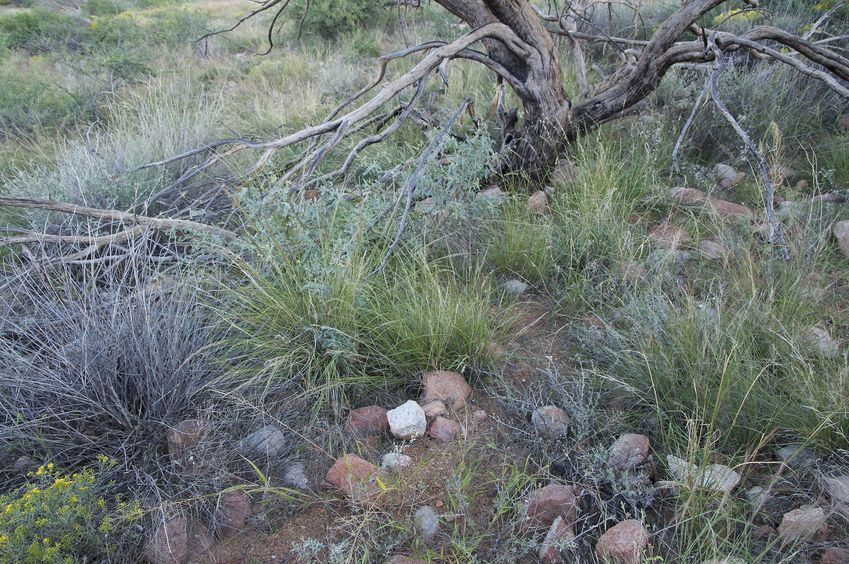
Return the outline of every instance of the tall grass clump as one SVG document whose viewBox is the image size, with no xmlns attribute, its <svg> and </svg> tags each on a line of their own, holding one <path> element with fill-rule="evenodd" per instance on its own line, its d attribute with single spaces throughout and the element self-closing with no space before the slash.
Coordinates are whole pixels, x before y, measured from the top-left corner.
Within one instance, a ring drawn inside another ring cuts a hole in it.
<svg viewBox="0 0 849 564">
<path fill-rule="evenodd" d="M 373 216 L 361 215 L 363 208 L 339 199 L 335 203 L 311 204 L 293 210 L 284 225 L 257 233 L 251 262 L 237 261 L 234 267 L 242 279 L 240 285 L 221 294 L 223 313 L 233 331 L 228 343 L 232 365 L 224 379 L 229 387 L 268 391 L 284 389 L 315 400 L 316 410 L 356 392 L 412 382 L 419 371 L 438 368 L 450 369 L 477 368 L 487 363 L 490 344 L 500 327 L 490 316 L 491 295 L 487 278 L 477 270 L 461 276 L 444 260 L 428 259 L 427 248 L 413 241 L 396 249 L 383 271 L 374 273 L 389 245 L 380 237 L 362 238 Z"/>
<path fill-rule="evenodd" d="M 517 276 L 529 282 L 535 283 L 544 281 L 554 275 L 557 269 L 557 250 L 554 246 L 554 228 L 550 219 L 543 215 L 531 213 L 528 209 L 526 202 L 512 200 L 500 207 L 500 213 L 492 220 L 487 222 L 487 232 L 484 252 L 486 260 L 495 270 L 508 275 Z"/>
<path fill-rule="evenodd" d="M 815 326 L 830 331 L 821 321 L 826 311 L 808 291 L 810 262 L 803 258 L 791 263 L 769 258 L 754 260 L 750 256 L 742 259 L 726 282 L 716 284 L 698 297 L 681 292 L 670 295 L 654 290 L 636 296 L 617 313 L 617 324 L 601 334 L 588 334 L 583 351 L 597 362 L 603 377 L 631 391 L 673 429 L 680 434 L 689 422 L 718 434 L 716 448 L 727 453 L 756 446 L 763 439 L 816 441 L 831 446 L 847 446 L 849 438 L 849 411 L 844 400 L 849 383 L 845 356 L 819 349 L 812 331 Z"/>
<path fill-rule="evenodd" d="M 633 227 L 629 225 L 632 214 L 646 211 L 648 200 L 664 166 L 666 139 L 661 129 L 647 133 L 633 132 L 630 139 L 619 139 L 600 133 L 580 143 L 573 156 L 578 176 L 574 181 L 556 189 L 553 200 L 555 230 L 554 241 L 562 276 L 561 304 L 567 309 L 581 308 L 592 304 L 603 305 L 622 281 L 622 273 L 628 271 L 630 260 L 640 256 L 642 238 L 635 236 Z"/>
<path fill-rule="evenodd" d="M 303 408 L 294 397 L 283 404 L 262 405 L 215 393 L 213 386 L 221 374 L 219 351 L 223 328 L 213 310 L 200 301 L 205 283 L 200 268 L 187 258 L 182 267 L 163 273 L 157 252 L 164 242 L 149 241 L 130 251 L 126 259 L 95 260 L 83 265 L 54 263 L 42 268 L 30 268 L 10 255 L 3 263 L 0 309 L 0 450 L 6 461 L 23 457 L 78 473 L 104 459 L 114 461 L 99 472 L 97 494 L 140 504 L 144 526 L 175 512 L 195 515 L 213 527 L 218 517 L 215 494 L 237 484 L 250 483 L 257 478 L 238 450 L 243 438 L 272 421 L 284 428 L 301 428 Z M 194 421 L 198 430 L 189 451 L 176 450 L 168 444 L 169 432 L 185 421 Z M 121 537 L 114 560 L 131 561 L 145 535 L 138 532 Z M 7 487 L 22 485 L 22 476 L 9 464 L 0 471 Z M 298 445 L 294 439 L 274 454 L 274 466 L 279 467 Z M 241 452 L 261 463 L 256 454 Z"/>
</svg>

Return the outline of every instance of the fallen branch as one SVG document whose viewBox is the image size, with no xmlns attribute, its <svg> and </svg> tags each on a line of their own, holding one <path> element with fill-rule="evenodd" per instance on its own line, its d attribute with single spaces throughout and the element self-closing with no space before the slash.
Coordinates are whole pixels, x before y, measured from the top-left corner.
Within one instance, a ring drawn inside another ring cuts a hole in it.
<svg viewBox="0 0 849 564">
<path fill-rule="evenodd" d="M 769 244 L 775 244 L 776 240 L 780 246 L 785 260 L 790 260 L 789 251 L 783 234 L 774 212 L 774 189 L 765 160 L 748 134 L 730 112 L 720 97 L 716 83 L 719 76 L 724 69 L 725 63 L 724 55 L 716 44 L 715 38 L 713 35 L 708 43 L 715 56 L 715 66 L 708 79 L 711 97 L 722 115 L 729 122 L 740 137 L 757 163 L 758 169 L 766 190 L 766 206 L 767 218 L 770 228 L 768 240 Z"/>
<path fill-rule="evenodd" d="M 163 230 L 177 230 L 204 233 L 219 236 L 229 240 L 237 237 L 236 233 L 222 228 L 196 222 L 189 220 L 151 217 L 122 211 L 94 208 L 61 202 L 42 199 L 0 196 L 0 207 L 10 207 L 28 209 L 36 209 L 89 217 L 105 221 L 112 221 Z M 69 236 L 47 235 L 40 235 L 38 241 L 61 243 L 66 242 L 80 242 L 65 239 Z M 21 240 L 29 236 L 0 239 L 1 244 L 12 244 L 31 241 Z M 95 241 L 95 237 L 83 237 L 88 241 Z M 115 234 L 107 237 L 114 237 L 120 234 Z"/>
<path fill-rule="evenodd" d="M 406 201 L 404 210 L 394 239 L 379 265 L 368 276 L 372 276 L 383 270 L 400 241 L 407 224 L 412 205 L 415 190 L 423 174 L 431 154 L 441 143 L 443 139 L 456 121 L 470 103 L 470 98 L 465 98 L 460 106 L 454 113 L 443 128 L 431 141 L 420 155 L 416 168 L 410 175 L 405 184 Z"/>
</svg>

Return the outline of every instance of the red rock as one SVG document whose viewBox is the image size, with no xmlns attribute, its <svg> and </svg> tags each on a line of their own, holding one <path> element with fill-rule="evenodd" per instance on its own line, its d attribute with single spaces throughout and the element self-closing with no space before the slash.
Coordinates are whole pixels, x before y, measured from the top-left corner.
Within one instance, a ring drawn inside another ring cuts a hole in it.
<svg viewBox="0 0 849 564">
<path fill-rule="evenodd" d="M 244 529 L 246 525 L 247 519 L 251 514 L 252 510 L 250 499 L 243 490 L 231 490 L 223 493 L 220 497 L 218 515 L 218 521 L 224 533 L 238 531 Z"/>
<path fill-rule="evenodd" d="M 650 535 L 643 525 L 638 520 L 626 520 L 615 525 L 606 531 L 599 539 L 595 548 L 596 555 L 602 560 L 607 559 L 619 564 L 640 564 L 649 545 Z"/>
<path fill-rule="evenodd" d="M 478 409 L 473 412 L 472 417 L 473 421 L 478 424 L 483 423 L 487 421 L 489 417 L 485 411 L 481 409 Z"/>
<path fill-rule="evenodd" d="M 715 198 L 709 198 L 709 204 L 711 209 L 720 215 L 735 217 L 745 217 L 754 215 L 751 209 L 743 205 Z"/>
<path fill-rule="evenodd" d="M 542 543 L 539 553 L 539 561 L 544 564 L 562 564 L 564 560 L 560 550 L 563 546 L 575 542 L 575 537 L 571 527 L 567 525 L 562 517 L 558 516 L 553 522 Z"/>
<path fill-rule="evenodd" d="M 423 374 L 423 392 L 421 400 L 422 405 L 437 400 L 443 401 L 453 409 L 459 409 L 463 407 L 467 399 L 471 393 L 471 388 L 464 378 L 459 373 L 447 371 L 436 371 Z"/>
<path fill-rule="evenodd" d="M 650 442 L 648 437 L 640 434 L 634 434 L 628 433 L 619 437 L 611 447 L 608 459 L 608 466 L 615 471 L 623 471 L 632 469 L 646 461 L 650 452 Z"/>
<path fill-rule="evenodd" d="M 821 564 L 845 564 L 849 563 L 849 550 L 835 547 L 831 547 L 826 549 L 823 553 L 820 560 Z"/>
<path fill-rule="evenodd" d="M 202 437 L 205 431 L 204 425 L 198 419 L 191 419 L 182 421 L 167 431 L 167 440 L 169 452 L 172 456 L 177 457 L 181 456 L 188 450 L 196 446 Z"/>
<path fill-rule="evenodd" d="M 445 405 L 441 400 L 435 400 L 421 406 L 425 414 L 428 419 L 433 419 L 437 417 L 447 415 L 448 411 Z"/>
<path fill-rule="evenodd" d="M 457 422 L 444 418 L 440 416 L 435 418 L 428 431 L 428 435 L 433 438 L 442 442 L 449 442 L 455 439 L 461 431 L 460 426 Z"/>
<path fill-rule="evenodd" d="M 205 528 L 200 524 L 182 517 L 175 517 L 161 523 L 153 532 L 144 550 L 143 560 L 151 564 L 182 564 L 188 560 L 195 561 L 202 559 L 211 549 L 212 542 Z"/>
<path fill-rule="evenodd" d="M 313 189 L 308 189 L 303 192 L 302 196 L 305 201 L 314 201 L 320 198 L 320 191 Z"/>
<path fill-rule="evenodd" d="M 540 190 L 532 194 L 528 199 L 528 207 L 531 213 L 538 214 L 544 214 L 548 208 L 548 196 L 544 191 Z"/>
<path fill-rule="evenodd" d="M 387 431 L 389 427 L 387 416 L 387 410 L 382 407 L 374 405 L 354 409 L 349 412 L 346 421 L 346 426 L 348 430 L 362 435 L 383 433 Z"/>
<path fill-rule="evenodd" d="M 673 249 L 686 244 L 690 243 L 691 239 L 687 231 L 680 227 L 667 223 L 662 223 L 654 226 L 648 234 L 655 244 L 660 247 Z"/>
<path fill-rule="evenodd" d="M 356 455 L 348 453 L 340 457 L 328 471 L 325 477 L 325 481 L 336 489 L 341 491 L 348 495 L 359 496 L 363 494 L 368 496 L 372 489 L 370 480 L 378 471 L 376 466 Z"/>
<path fill-rule="evenodd" d="M 825 524 L 826 520 L 826 515 L 822 508 L 811 505 L 804 505 L 783 515 L 782 520 L 778 528 L 779 535 L 786 541 L 793 541 L 812 536 L 818 532 Z"/>
<path fill-rule="evenodd" d="M 545 437 L 554 439 L 566 436 L 568 432 L 568 427 L 570 420 L 567 414 L 561 409 L 555 406 L 549 405 L 537 408 L 531 414 L 531 421 L 538 433 Z"/>
<path fill-rule="evenodd" d="M 748 207 L 728 201 L 710 197 L 702 191 L 690 188 L 678 187 L 669 191 L 669 195 L 672 200 L 682 205 L 687 206 L 705 205 L 718 214 L 728 216 L 749 216 L 754 214 Z"/>
<path fill-rule="evenodd" d="M 571 529 L 577 519 L 577 500 L 572 487 L 560 484 L 550 484 L 531 493 L 526 500 L 525 511 L 528 525 L 535 528 L 542 527 L 549 527 L 557 517 L 562 517 L 566 525 Z"/>
</svg>

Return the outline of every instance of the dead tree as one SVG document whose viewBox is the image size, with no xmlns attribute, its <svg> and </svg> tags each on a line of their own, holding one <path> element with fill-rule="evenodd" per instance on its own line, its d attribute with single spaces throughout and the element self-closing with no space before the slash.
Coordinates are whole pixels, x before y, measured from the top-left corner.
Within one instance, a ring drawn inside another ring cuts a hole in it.
<svg viewBox="0 0 849 564">
<path fill-rule="evenodd" d="M 599 5 L 610 5 L 611 0 L 567 0 L 564 6 L 545 13 L 526 0 L 433 0 L 468 25 L 470 31 L 452 41 L 435 40 L 382 56 L 375 80 L 343 101 L 321 123 L 269 140 L 228 139 L 147 165 L 153 167 L 200 156 L 200 161 L 172 184 L 174 189 L 236 153 L 254 150 L 258 155 L 240 175 L 247 176 L 266 166 L 280 149 L 300 149 L 299 156 L 279 170 L 280 182 L 292 184 L 294 191 L 346 176 L 360 152 L 384 140 L 415 115 L 426 85 L 436 72 L 445 79 L 445 65 L 460 58 L 486 66 L 501 85 L 511 88 L 521 103 L 521 113 L 497 112 L 512 117 L 502 124 L 500 170 L 539 179 L 549 174 L 576 138 L 630 112 L 655 91 L 666 73 L 676 65 L 710 63 L 733 52 L 742 51 L 788 65 L 849 99 L 849 60 L 831 47 L 833 38 L 822 34 L 830 14 L 823 16 L 803 38 L 776 27 L 756 26 L 741 34 L 699 25 L 705 15 L 730 0 L 687 0 L 654 30 L 649 40 L 612 36 L 593 24 L 587 13 Z M 560 55 L 553 38 L 564 35 L 574 47 L 570 51 L 579 66 L 584 66 L 582 44 L 602 42 L 621 53 L 622 66 L 588 99 L 578 100 L 576 93 L 567 92 L 562 81 Z M 230 29 L 261 13 L 274 14 L 268 32 L 269 46 L 289 0 L 260 0 L 257 8 L 236 22 Z M 339 168 L 319 172 L 321 161 L 344 141 L 349 149 Z M 389 81 L 386 76 L 387 66 L 406 57 L 417 61 L 403 74 Z M 745 0 L 753 10 L 758 0 Z M 628 0 L 617 0 L 616 5 L 628 5 Z M 635 7 L 635 23 L 640 14 Z"/>
</svg>

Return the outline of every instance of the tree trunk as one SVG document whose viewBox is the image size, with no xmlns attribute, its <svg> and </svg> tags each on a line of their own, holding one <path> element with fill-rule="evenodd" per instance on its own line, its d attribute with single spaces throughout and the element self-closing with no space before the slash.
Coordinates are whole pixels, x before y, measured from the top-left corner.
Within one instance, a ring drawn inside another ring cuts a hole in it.
<svg viewBox="0 0 849 564">
<path fill-rule="evenodd" d="M 503 132 L 501 151 L 503 170 L 525 175 L 535 179 L 544 178 L 553 168 L 567 141 L 567 134 L 572 124 L 571 102 L 563 87 L 559 58 L 552 38 L 527 0 L 436 0 L 440 4 L 474 29 L 497 21 L 511 28 L 527 48 L 527 53 L 519 55 L 514 48 L 494 39 L 484 40 L 489 56 L 517 78 L 526 87 L 519 93 L 523 108 L 522 123 L 508 125 Z"/>
</svg>

